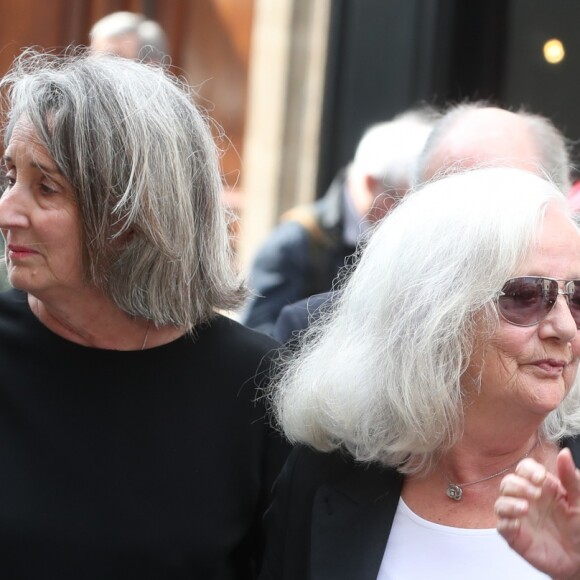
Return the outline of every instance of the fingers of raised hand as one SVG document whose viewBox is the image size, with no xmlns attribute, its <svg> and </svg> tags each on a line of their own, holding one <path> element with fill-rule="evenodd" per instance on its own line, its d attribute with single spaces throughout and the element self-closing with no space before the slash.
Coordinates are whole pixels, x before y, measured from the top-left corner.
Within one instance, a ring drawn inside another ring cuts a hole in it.
<svg viewBox="0 0 580 580">
<path fill-rule="evenodd" d="M 540 466 L 541 470 L 535 470 L 526 472 L 522 475 L 518 472 L 505 476 L 500 483 L 500 497 L 511 498 L 520 498 L 534 500 L 540 497 L 542 490 L 542 486 L 546 478 L 546 473 L 544 467 Z"/>
<path fill-rule="evenodd" d="M 511 497 L 500 496 L 496 501 L 495 506 L 495 513 L 501 518 L 517 518 L 526 514 L 529 508 L 529 504 L 528 500 Z"/>
<path fill-rule="evenodd" d="M 515 470 L 515 474 L 520 477 L 528 480 L 532 485 L 541 486 L 546 478 L 547 472 L 545 467 L 531 458 L 526 458 L 518 463 Z"/>
<path fill-rule="evenodd" d="M 504 538 L 509 544 L 513 544 L 516 538 L 521 527 L 521 520 L 518 518 L 499 518 L 496 528 L 497 530 Z"/>
<path fill-rule="evenodd" d="M 495 503 L 494 509 L 498 519 L 497 528 L 499 532 L 509 543 L 513 542 L 521 526 L 521 518 L 527 516 L 530 505 L 530 500 L 536 499 L 541 490 L 538 486 L 530 484 L 526 479 L 514 474 L 510 474 L 503 479 L 500 485 L 500 495 Z"/>
<path fill-rule="evenodd" d="M 576 505 L 580 504 L 580 471 L 576 468 L 570 450 L 565 448 L 566 449 L 561 450 L 557 459 L 557 472 L 560 480 L 567 493 L 570 503 Z"/>
<path fill-rule="evenodd" d="M 498 518 L 497 530 L 510 544 L 514 541 L 521 527 L 522 519 L 528 515 L 530 508 L 530 504 L 535 502 L 542 496 L 542 489 L 547 477 L 546 468 L 532 459 L 528 458 L 521 461 L 516 468 L 515 473 L 506 475 L 500 483 L 500 495 L 496 501 L 494 508 Z"/>
<path fill-rule="evenodd" d="M 521 527 L 522 522 L 521 518 L 525 516 L 529 507 L 526 500 L 516 500 L 513 498 L 500 497 L 496 502 L 495 507 L 495 511 L 498 516 L 497 529 L 500 534 L 511 544 L 516 540 Z"/>
</svg>

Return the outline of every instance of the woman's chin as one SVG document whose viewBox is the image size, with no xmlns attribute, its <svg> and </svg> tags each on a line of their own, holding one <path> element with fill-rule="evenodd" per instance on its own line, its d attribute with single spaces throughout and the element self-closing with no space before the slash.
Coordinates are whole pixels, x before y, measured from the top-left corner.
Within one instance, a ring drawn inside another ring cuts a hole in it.
<svg viewBox="0 0 580 580">
<path fill-rule="evenodd" d="M 562 381 L 558 381 L 553 385 L 544 387 L 539 391 L 536 392 L 532 402 L 538 414 L 547 415 L 559 407 L 567 394 L 567 389 Z"/>
</svg>

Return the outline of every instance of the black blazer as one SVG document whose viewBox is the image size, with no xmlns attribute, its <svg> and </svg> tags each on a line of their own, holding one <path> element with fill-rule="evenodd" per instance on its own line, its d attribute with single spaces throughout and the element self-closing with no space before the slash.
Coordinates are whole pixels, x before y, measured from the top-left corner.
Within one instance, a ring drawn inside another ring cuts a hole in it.
<svg viewBox="0 0 580 580">
<path fill-rule="evenodd" d="M 403 476 L 396 471 L 376 464 L 362 465 L 338 452 L 325 454 L 301 447 L 292 452 L 275 486 L 275 498 L 265 517 L 268 543 L 260 580 L 376 580 L 392 525 L 403 483 Z M 576 465 L 580 465 L 580 440 L 573 439 L 565 442 L 572 452 Z"/>
</svg>

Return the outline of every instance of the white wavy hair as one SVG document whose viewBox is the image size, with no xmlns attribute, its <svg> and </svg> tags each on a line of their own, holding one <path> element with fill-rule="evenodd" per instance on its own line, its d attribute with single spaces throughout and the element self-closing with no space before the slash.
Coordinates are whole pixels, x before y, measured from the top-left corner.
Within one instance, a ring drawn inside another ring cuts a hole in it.
<svg viewBox="0 0 580 580">
<path fill-rule="evenodd" d="M 281 365 L 280 373 L 270 393 L 276 418 L 291 442 L 301 442 L 326 452 L 343 446 L 359 461 L 379 461 L 404 473 L 426 473 L 441 454 L 461 438 L 463 425 L 461 378 L 469 362 L 477 332 L 493 333 L 499 322 L 493 299 L 533 248 L 547 206 L 555 205 L 568 216 L 565 200 L 556 186 L 536 175 L 517 169 L 476 169 L 444 178 L 406 196 L 397 208 L 378 225 L 335 304 L 332 313 L 309 329 L 298 351 Z M 580 432 L 580 390 L 577 380 L 563 403 L 544 420 L 543 435 L 551 441 Z"/>
</svg>

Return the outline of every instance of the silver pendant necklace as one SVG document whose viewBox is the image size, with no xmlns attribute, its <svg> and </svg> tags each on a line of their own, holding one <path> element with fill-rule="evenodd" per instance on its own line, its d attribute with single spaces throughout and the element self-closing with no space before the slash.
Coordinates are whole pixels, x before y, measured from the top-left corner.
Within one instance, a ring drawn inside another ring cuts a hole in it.
<svg viewBox="0 0 580 580">
<path fill-rule="evenodd" d="M 447 486 L 446 495 L 451 499 L 455 501 L 461 501 L 463 493 L 463 488 L 487 481 L 503 475 L 509 471 L 521 461 L 529 456 L 539 443 L 538 440 L 531 449 L 524 455 L 513 463 L 498 472 L 475 481 L 463 483 L 454 483 L 450 481 L 446 474 L 445 478 L 447 481 Z"/>
</svg>

